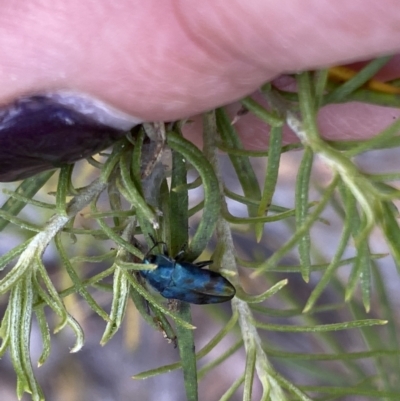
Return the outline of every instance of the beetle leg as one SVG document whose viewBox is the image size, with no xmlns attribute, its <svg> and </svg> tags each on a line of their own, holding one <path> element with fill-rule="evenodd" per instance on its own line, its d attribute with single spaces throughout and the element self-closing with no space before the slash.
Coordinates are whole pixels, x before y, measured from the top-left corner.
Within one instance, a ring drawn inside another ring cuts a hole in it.
<svg viewBox="0 0 400 401">
<path fill-rule="evenodd" d="M 211 260 L 207 260 L 209 261 L 203 261 L 195 263 L 193 264 L 197 267 L 201 269 L 202 268 L 210 265 L 214 262 Z"/>
</svg>

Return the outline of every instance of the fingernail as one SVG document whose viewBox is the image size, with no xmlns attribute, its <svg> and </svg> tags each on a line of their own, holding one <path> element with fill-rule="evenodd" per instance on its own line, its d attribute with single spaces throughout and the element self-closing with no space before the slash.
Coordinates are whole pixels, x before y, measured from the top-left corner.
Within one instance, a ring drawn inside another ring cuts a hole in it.
<svg viewBox="0 0 400 401">
<path fill-rule="evenodd" d="M 120 130 L 127 131 L 133 127 L 143 122 L 144 121 L 118 110 L 99 100 L 85 95 L 70 91 L 58 91 L 58 92 L 46 94 L 46 97 L 61 105 L 69 107 L 86 116 L 91 118 L 98 123 Z"/>
<path fill-rule="evenodd" d="M 47 170 L 91 156 L 103 150 L 122 137 L 133 127 L 142 121 L 125 113 L 121 112 L 98 100 L 88 96 L 67 91 L 58 92 L 41 94 L 21 98 L 10 104 L 0 108 L 0 182 L 14 181 L 29 177 L 37 173 Z"/>
</svg>

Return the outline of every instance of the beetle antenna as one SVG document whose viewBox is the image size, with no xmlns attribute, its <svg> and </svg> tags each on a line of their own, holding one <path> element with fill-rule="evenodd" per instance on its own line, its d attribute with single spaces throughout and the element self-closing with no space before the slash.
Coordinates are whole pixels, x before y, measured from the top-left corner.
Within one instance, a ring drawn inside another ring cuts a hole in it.
<svg viewBox="0 0 400 401">
<path fill-rule="evenodd" d="M 174 259 L 178 261 L 183 259 L 182 257 L 187 250 L 188 248 L 188 244 L 186 241 L 182 246 L 180 250 L 175 257 L 176 258 Z"/>
<path fill-rule="evenodd" d="M 157 242 L 155 238 L 150 232 L 149 235 L 149 236 L 151 240 L 153 243 L 153 245 L 157 245 L 158 244 L 158 240 Z"/>
<path fill-rule="evenodd" d="M 163 251 L 164 255 L 168 256 L 167 247 L 165 242 L 163 241 L 156 241 L 156 240 L 152 234 L 149 234 L 149 236 L 153 243 L 153 245 L 146 253 L 144 257 L 144 259 L 147 259 L 149 255 L 150 255 L 154 248 L 156 248 L 159 244 L 163 244 Z"/>
</svg>

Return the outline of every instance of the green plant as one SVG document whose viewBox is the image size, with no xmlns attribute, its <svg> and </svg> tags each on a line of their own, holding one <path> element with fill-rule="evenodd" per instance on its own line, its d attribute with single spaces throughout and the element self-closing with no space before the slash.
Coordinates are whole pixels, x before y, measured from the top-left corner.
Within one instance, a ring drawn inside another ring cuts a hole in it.
<svg viewBox="0 0 400 401">
<path fill-rule="evenodd" d="M 32 318 L 36 318 L 42 334 L 43 351 L 37 363 L 44 364 L 50 353 L 50 331 L 45 311 L 48 306 L 58 318 L 54 333 L 71 326 L 77 340 L 71 352 L 78 351 L 83 345 L 83 330 L 62 302 L 64 297 L 77 292 L 106 323 L 101 343 L 106 344 L 120 328 L 125 316 L 127 303 L 133 301 L 145 320 L 170 339 L 177 337 L 181 358 L 179 362 L 135 375 L 137 380 L 183 368 L 187 400 L 198 400 L 198 381 L 234 354 L 244 350 L 246 356 L 241 375 L 226 389 L 221 389 L 220 400 L 230 400 L 243 384 L 242 399 L 252 401 L 254 382 L 260 382 L 260 400 L 330 400 L 353 396 L 377 399 L 399 399 L 400 385 L 390 372 L 399 372 L 400 362 L 395 317 L 387 287 L 376 261 L 386 255 L 372 253 L 368 244 L 372 229 L 379 227 L 396 263 L 400 267 L 399 229 L 394 201 L 400 197 L 400 192 L 388 182 L 399 178 L 399 174 L 364 174 L 355 164 L 354 157 L 370 150 L 399 147 L 399 120 L 370 140 L 341 143 L 327 142 L 320 137 L 316 121 L 318 108 L 330 103 L 347 102 L 355 99 L 377 104 L 397 105 L 395 96 L 364 89 L 364 85 L 389 58 L 382 58 L 373 61 L 346 83 L 340 85 L 328 81 L 328 71 L 304 72 L 297 76 L 298 93 L 288 93 L 267 84 L 261 90 L 269 109 L 250 98 L 243 99 L 242 106 L 270 126 L 269 151 L 244 150 L 231 119 L 223 108 L 204 114 L 204 146 L 203 153 L 181 136 L 182 123 L 145 125 L 139 132 L 117 143 L 110 154 L 104 154 L 102 163 L 91 158 L 90 163 L 99 169 L 98 178 L 82 188 L 75 188 L 72 183 L 73 166 L 62 167 L 53 205 L 30 199 L 48 180 L 53 173 L 44 173 L 26 180 L 13 192 L 8 191 L 9 200 L 1 210 L 1 230 L 10 223 L 31 234 L 26 240 L 0 258 L 0 267 L 5 268 L 14 258 L 19 259 L 0 281 L 0 294 L 7 295 L 7 307 L 1 321 L 1 355 L 9 351 L 18 380 L 17 394 L 31 393 L 34 400 L 43 400 L 44 396 L 32 370 L 29 347 Z M 142 268 L 143 251 L 135 238 L 143 234 L 147 240 L 150 234 L 166 242 L 172 255 L 177 253 L 188 242 L 187 259 L 194 260 L 203 252 L 215 234 L 216 244 L 213 260 L 237 287 L 237 297 L 232 300 L 232 313 L 217 306 L 207 309 L 223 323 L 221 329 L 206 346 L 195 354 L 190 305 L 181 305 L 175 311 L 144 289 L 135 271 Z M 255 237 L 254 243 L 263 241 L 267 223 L 283 220 L 293 230 L 291 237 L 268 258 L 257 259 L 256 252 L 249 252 L 250 261 L 237 256 L 236 227 L 245 227 L 247 236 Z M 305 149 L 297 174 L 293 210 L 271 203 L 279 180 L 279 167 L 282 153 L 295 148 Z M 315 263 L 322 258 L 313 245 L 311 229 L 318 222 L 326 222 L 321 215 L 330 204 L 343 224 L 337 248 L 330 263 Z M 87 236 L 89 242 L 110 238 L 117 248 L 97 256 L 73 256 L 73 247 L 66 247 L 62 241 L 67 237 Z M 53 240 L 71 286 L 57 288 L 42 261 L 43 252 Z M 332 180 L 320 193 L 320 199 L 313 203 L 309 197 L 315 155 L 323 160 L 332 172 Z M 15 217 L 26 204 L 53 211 L 54 215 L 41 227 Z M 243 195 L 230 191 L 226 186 L 217 155 L 219 150 L 228 154 Z M 278 341 L 273 332 L 291 333 L 291 338 L 315 341 L 324 353 L 294 352 L 288 343 Z M 309 282 L 312 272 L 318 273 L 318 279 L 306 299 L 299 297 L 288 284 L 292 277 Z M 197 371 L 197 360 L 208 354 L 225 338 L 235 339 L 221 355 Z M 356 331 L 362 352 L 350 352 L 339 333 L 346 330 Z M 86 262 L 103 262 L 112 258 L 112 265 L 91 276 L 83 275 L 81 267 Z M 299 137 L 300 144 L 282 147 L 282 128 L 285 121 Z M 99 228 L 83 228 L 73 223 L 84 207 L 91 207 L 85 217 L 95 220 Z M 263 185 L 259 185 L 257 173 L 250 162 L 251 157 L 267 158 Z M 229 198 L 248 207 L 248 217 L 236 217 L 229 212 L 227 204 Z M 163 154 L 166 143 L 172 150 L 170 178 L 158 165 Z M 93 297 L 92 290 L 113 294 L 109 313 Z M 189 191 L 202 185 L 205 199 L 189 209 Z M 300 265 L 284 266 L 278 262 L 296 246 Z M 258 295 L 248 295 L 240 284 L 245 281 L 250 288 L 255 283 L 267 290 Z M 203 211 L 190 241 L 188 235 L 189 221 L 198 211 Z M 99 196 L 107 190 L 108 210 L 98 211 Z M 348 281 L 339 280 L 338 268 L 349 265 Z M 299 371 L 307 377 L 306 384 L 287 378 Z M 329 291 L 338 302 L 320 302 L 324 292 Z M 335 323 L 324 323 L 324 312 L 338 319 Z M 198 177 L 187 184 L 187 173 L 194 170 Z M 154 140 L 149 144 L 145 139 L 145 131 Z M 371 306 L 372 291 L 378 300 Z M 352 257 L 344 257 L 345 251 L 351 249 Z M 359 298 L 356 293 L 358 284 L 362 293 Z M 370 309 L 378 319 L 369 318 Z"/>
</svg>

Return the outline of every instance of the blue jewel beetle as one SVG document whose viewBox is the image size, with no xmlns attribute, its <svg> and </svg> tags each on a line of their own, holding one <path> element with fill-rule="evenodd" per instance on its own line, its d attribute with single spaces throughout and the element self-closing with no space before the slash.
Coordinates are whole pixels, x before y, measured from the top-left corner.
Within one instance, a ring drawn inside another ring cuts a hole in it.
<svg viewBox="0 0 400 401">
<path fill-rule="evenodd" d="M 226 302 L 233 298 L 236 292 L 235 287 L 225 278 L 219 273 L 203 268 L 211 264 L 213 261 L 206 261 L 195 263 L 186 262 L 179 260 L 180 254 L 173 260 L 164 249 L 164 254 L 149 254 L 158 243 L 153 246 L 143 259 L 143 264 L 154 264 L 158 267 L 153 270 L 141 270 L 140 273 L 147 283 L 156 290 L 164 297 L 168 299 L 175 299 L 189 303 L 196 304 L 210 304 Z"/>
</svg>

